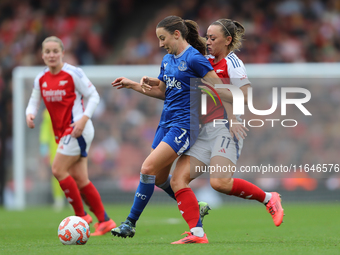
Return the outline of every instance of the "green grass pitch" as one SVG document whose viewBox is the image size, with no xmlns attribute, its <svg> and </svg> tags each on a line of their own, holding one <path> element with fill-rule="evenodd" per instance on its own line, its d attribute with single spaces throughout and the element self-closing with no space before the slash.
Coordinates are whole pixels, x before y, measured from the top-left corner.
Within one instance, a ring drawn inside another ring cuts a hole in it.
<svg viewBox="0 0 340 255">
<path fill-rule="evenodd" d="M 137 225 L 135 237 L 125 239 L 114 237 L 109 234 L 102 236 L 91 237 L 85 246 L 65 246 L 61 244 L 57 236 L 57 228 L 62 219 L 72 214 L 72 210 L 68 208 L 58 213 L 48 207 L 34 208 L 19 212 L 0 209 L 0 255 L 32 254 L 37 255 L 44 254 L 97 254 L 141 254 L 145 255 L 160 254 L 260 254 L 340 254 L 340 204 L 283 204 L 285 211 L 284 223 L 279 227 L 275 227 L 270 216 L 266 211 L 264 206 L 254 203 L 247 205 L 231 205 L 213 209 L 203 222 L 210 244 L 202 244 L 170 245 L 170 243 L 184 237 L 180 234 L 188 230 L 186 225 L 175 205 L 150 205 L 146 208 Z M 126 218 L 131 205 L 106 205 L 107 212 L 118 224 Z"/>
</svg>

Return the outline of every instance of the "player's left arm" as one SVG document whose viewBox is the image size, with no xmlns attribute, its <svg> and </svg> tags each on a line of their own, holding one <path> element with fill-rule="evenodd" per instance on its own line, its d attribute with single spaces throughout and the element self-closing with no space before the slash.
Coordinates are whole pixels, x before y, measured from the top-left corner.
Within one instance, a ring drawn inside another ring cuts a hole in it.
<svg viewBox="0 0 340 255">
<path fill-rule="evenodd" d="M 232 93 L 227 89 L 220 88 L 220 89 L 215 88 L 216 91 L 220 97 L 222 101 L 222 103 L 227 113 L 229 123 L 234 123 L 231 125 L 229 130 L 232 136 L 236 136 L 237 139 L 243 138 L 244 139 L 247 135 L 245 131 L 245 130 L 249 131 L 249 129 L 244 126 L 240 123 L 238 121 L 236 117 L 233 113 L 233 108 L 232 104 L 233 100 Z M 203 77 L 205 82 L 206 82 L 212 86 L 216 84 L 223 84 L 222 80 L 218 77 L 215 71 L 210 71 Z M 244 88 L 245 92 L 246 91 L 248 90 Z M 216 95 L 213 92 L 212 95 Z M 243 86 L 241 87 L 245 87 L 247 86 Z"/>
<path fill-rule="evenodd" d="M 35 127 L 34 120 L 39 108 L 41 98 L 41 94 L 39 84 L 39 79 L 41 78 L 42 74 L 40 74 L 35 78 L 33 88 L 30 99 L 28 105 L 26 109 L 26 122 L 28 127 L 32 129 Z"/>
<path fill-rule="evenodd" d="M 143 92 L 148 95 L 151 96 L 151 95 L 147 94 L 150 93 L 152 89 L 153 90 L 153 94 L 152 97 L 154 97 L 163 100 L 165 99 L 165 95 L 166 87 L 165 83 L 157 78 L 150 77 L 146 76 L 143 76 L 140 81 L 140 85 Z"/>
<path fill-rule="evenodd" d="M 91 118 L 95 110 L 99 103 L 100 99 L 100 97 L 95 87 L 80 68 L 78 68 L 79 73 L 81 73 L 81 75 L 74 74 L 73 76 L 76 88 L 84 97 L 88 99 L 88 101 L 84 112 L 82 118 L 77 121 L 71 124 L 70 126 L 74 128 L 71 134 L 72 137 L 79 137 L 82 133 L 88 120 Z"/>
<path fill-rule="evenodd" d="M 140 83 L 131 80 L 124 77 L 121 77 L 117 78 L 111 83 L 113 87 L 115 87 L 118 89 L 126 88 L 128 89 L 132 89 L 140 93 L 145 95 L 163 100 L 165 99 L 165 95 L 166 87 L 165 83 L 157 78 L 149 78 L 147 79 L 151 79 L 154 85 L 155 86 L 150 86 L 150 85 L 145 83 L 145 82 L 142 78 Z"/>
<path fill-rule="evenodd" d="M 204 83 L 213 87 L 215 87 L 216 84 L 223 84 L 223 82 L 218 76 L 213 69 L 212 71 L 208 72 L 203 78 L 203 83 Z M 228 90 L 223 88 L 215 88 L 216 91 L 222 101 L 226 101 L 227 102 L 232 103 L 233 101 L 232 93 Z M 208 87 L 205 87 L 205 89 L 210 90 Z M 213 96 L 216 96 L 215 93 L 212 93 Z"/>
<path fill-rule="evenodd" d="M 242 61 L 239 59 L 235 60 L 237 61 L 235 65 L 233 63 L 232 64 L 230 59 L 229 58 L 227 63 L 228 69 L 226 70 L 230 79 L 230 83 L 235 86 L 239 88 L 242 91 L 244 99 L 244 104 L 247 104 L 248 92 L 248 88 L 251 86 L 247 76 L 245 67 Z M 230 125 L 230 131 L 231 135 L 235 135 L 236 137 L 240 136 L 244 139 L 246 135 L 246 134 L 245 130 L 250 131 L 240 123 L 238 121 L 234 115 L 232 113 L 231 118 L 229 118 L 229 122 L 233 121 L 231 122 L 235 125 Z M 225 104 L 224 101 L 223 104 Z M 229 107 L 229 105 L 226 106 Z M 229 113 L 228 116 L 229 117 Z"/>
</svg>

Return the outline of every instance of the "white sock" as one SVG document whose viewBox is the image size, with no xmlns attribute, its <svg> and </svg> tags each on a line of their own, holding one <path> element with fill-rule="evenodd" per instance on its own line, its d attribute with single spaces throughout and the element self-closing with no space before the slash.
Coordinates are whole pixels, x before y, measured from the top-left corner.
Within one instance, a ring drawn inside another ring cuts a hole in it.
<svg viewBox="0 0 340 255">
<path fill-rule="evenodd" d="M 268 192 L 265 192 L 266 196 L 265 194 L 265 198 L 263 202 L 264 204 L 268 203 L 272 196 L 272 194 Z"/>
<path fill-rule="evenodd" d="M 189 230 L 193 233 L 193 235 L 200 237 L 203 237 L 204 235 L 204 231 L 202 227 L 195 227 Z"/>
</svg>

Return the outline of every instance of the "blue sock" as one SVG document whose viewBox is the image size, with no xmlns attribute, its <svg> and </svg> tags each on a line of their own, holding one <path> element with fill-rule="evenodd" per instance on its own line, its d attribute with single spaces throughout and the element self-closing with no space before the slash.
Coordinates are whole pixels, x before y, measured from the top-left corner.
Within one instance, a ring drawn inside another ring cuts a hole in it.
<svg viewBox="0 0 340 255">
<path fill-rule="evenodd" d="M 172 175 L 169 175 L 167 179 L 163 184 L 157 185 L 156 186 L 164 190 L 169 196 L 175 200 L 176 200 L 175 195 L 171 187 L 170 182 Z"/>
<path fill-rule="evenodd" d="M 134 225 L 139 218 L 144 209 L 151 197 L 153 193 L 155 184 L 155 175 L 148 175 L 140 173 L 140 182 L 135 194 L 134 202 L 131 208 L 128 218 Z"/>
</svg>

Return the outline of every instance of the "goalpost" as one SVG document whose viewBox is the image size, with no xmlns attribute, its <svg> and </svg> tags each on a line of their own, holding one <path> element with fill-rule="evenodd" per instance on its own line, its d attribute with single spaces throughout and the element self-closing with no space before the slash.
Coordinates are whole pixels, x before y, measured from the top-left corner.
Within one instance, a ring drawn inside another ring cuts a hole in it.
<svg viewBox="0 0 340 255">
<path fill-rule="evenodd" d="M 24 67 L 20 66 L 13 69 L 13 171 L 14 193 L 14 205 L 12 209 L 21 210 L 26 207 L 25 186 L 25 177 L 27 166 L 25 154 L 27 153 L 25 149 L 25 130 L 26 126 L 25 117 L 25 109 L 27 105 L 29 95 L 25 94 L 25 90 L 31 91 L 33 84 L 33 80 L 39 72 L 43 70 L 43 67 Z M 246 67 L 250 81 L 255 78 L 340 78 L 340 63 L 312 63 L 314 64 L 300 63 L 294 64 L 247 64 Z M 159 73 L 159 65 L 148 65 L 144 66 L 131 65 L 127 66 L 81 66 L 87 76 L 96 87 L 106 86 L 110 87 L 113 80 L 118 77 L 123 76 L 131 79 L 137 81 L 143 76 L 157 77 Z"/>
</svg>

